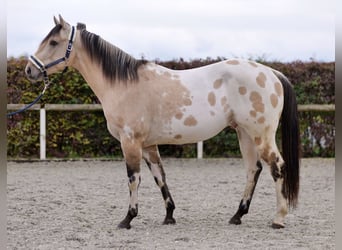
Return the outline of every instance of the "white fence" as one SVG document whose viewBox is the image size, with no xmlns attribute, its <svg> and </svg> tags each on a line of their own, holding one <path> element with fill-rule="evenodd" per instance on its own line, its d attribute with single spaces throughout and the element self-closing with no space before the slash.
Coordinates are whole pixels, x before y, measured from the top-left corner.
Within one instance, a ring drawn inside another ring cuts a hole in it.
<svg viewBox="0 0 342 250">
<path fill-rule="evenodd" d="M 45 104 L 44 106 L 37 104 L 32 106 L 29 110 L 33 110 L 40 111 L 40 159 L 45 161 L 46 157 L 46 111 L 95 111 L 102 110 L 102 106 L 99 104 Z M 335 104 L 327 104 L 323 105 L 315 104 L 311 104 L 309 105 L 298 105 L 298 111 L 312 111 L 331 112 L 335 111 Z M 7 110 L 13 111 L 14 110 L 18 110 L 27 105 L 24 104 L 7 104 Z M 197 143 L 197 158 L 203 158 L 203 141 Z"/>
</svg>

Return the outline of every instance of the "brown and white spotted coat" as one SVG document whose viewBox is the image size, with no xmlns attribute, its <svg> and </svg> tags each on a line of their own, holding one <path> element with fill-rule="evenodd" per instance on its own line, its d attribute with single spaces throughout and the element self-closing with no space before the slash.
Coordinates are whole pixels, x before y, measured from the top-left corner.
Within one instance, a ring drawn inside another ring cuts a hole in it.
<svg viewBox="0 0 342 250">
<path fill-rule="evenodd" d="M 228 126 L 233 127 L 238 132 L 240 146 L 247 172 L 247 184 L 237 212 L 229 222 L 240 225 L 242 216 L 247 213 L 261 169 L 261 159 L 270 165 L 271 173 L 276 184 L 277 204 L 277 213 L 272 225 L 276 227 L 284 227 L 284 218 L 287 213 L 287 197 L 283 187 L 284 173 L 284 161 L 275 143 L 275 135 L 284 104 L 284 90 L 280 78 L 282 74 L 268 67 L 252 61 L 236 59 L 224 61 L 195 69 L 178 71 L 169 69 L 151 62 L 140 65 L 137 69 L 136 81 L 112 79 L 104 74 L 100 63 L 95 60 L 86 51 L 86 46 L 81 38 L 82 29 L 77 29 L 73 50 L 65 64 L 78 70 L 90 86 L 101 102 L 110 133 L 120 141 L 126 163 L 130 196 L 129 209 L 126 217 L 118 226 L 124 228 L 131 228 L 130 222 L 138 214 L 138 188 L 141 181 L 140 168 L 141 159 L 144 159 L 152 173 L 165 201 L 166 213 L 165 224 L 176 223 L 173 217 L 174 203 L 166 183 L 165 175 L 157 146 L 159 144 L 181 144 L 202 141 L 212 137 Z M 60 16 L 60 20 L 54 19 L 56 26 L 43 41 L 35 56 L 46 63 L 64 55 L 70 27 Z M 28 78 L 36 80 L 42 77 L 40 72 L 29 62 L 26 68 Z M 64 63 L 48 70 L 49 75 L 64 68 Z M 104 45 L 112 50 L 117 48 L 107 44 L 101 40 L 100 46 Z M 56 43 L 65 45 L 58 47 L 51 44 L 52 39 Z M 88 32 L 91 39 L 98 38 Z M 125 63 L 133 61 L 129 57 Z M 125 54 L 120 50 L 120 55 Z"/>
</svg>

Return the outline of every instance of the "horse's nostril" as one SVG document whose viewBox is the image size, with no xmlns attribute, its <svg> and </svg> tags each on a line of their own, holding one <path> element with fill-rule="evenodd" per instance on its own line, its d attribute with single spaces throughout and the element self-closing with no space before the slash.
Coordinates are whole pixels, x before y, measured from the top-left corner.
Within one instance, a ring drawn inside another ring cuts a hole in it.
<svg viewBox="0 0 342 250">
<path fill-rule="evenodd" d="M 31 68 L 29 67 L 27 67 L 26 72 L 27 75 L 30 75 L 31 73 Z"/>
</svg>

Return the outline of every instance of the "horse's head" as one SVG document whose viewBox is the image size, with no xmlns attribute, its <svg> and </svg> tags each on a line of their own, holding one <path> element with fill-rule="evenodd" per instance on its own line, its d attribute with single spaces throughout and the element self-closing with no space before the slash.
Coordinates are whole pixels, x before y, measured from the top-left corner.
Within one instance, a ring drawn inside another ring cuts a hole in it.
<svg viewBox="0 0 342 250">
<path fill-rule="evenodd" d="M 71 52 L 76 35 L 76 29 L 68 24 L 59 14 L 59 20 L 54 17 L 55 26 L 43 40 L 34 56 L 30 56 L 28 64 L 26 65 L 25 72 L 27 76 L 30 80 L 38 80 L 47 79 L 47 75 L 53 73 L 60 71 L 66 67 L 72 59 L 74 55 Z"/>
</svg>

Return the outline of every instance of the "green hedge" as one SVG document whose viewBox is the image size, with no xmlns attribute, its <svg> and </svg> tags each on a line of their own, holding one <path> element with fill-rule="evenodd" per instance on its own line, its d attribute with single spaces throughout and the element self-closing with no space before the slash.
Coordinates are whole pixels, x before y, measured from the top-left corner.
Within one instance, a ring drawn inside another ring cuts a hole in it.
<svg viewBox="0 0 342 250">
<path fill-rule="evenodd" d="M 120 145 L 108 132 L 103 112 L 95 111 L 70 112 L 50 111 L 47 114 L 47 157 L 73 158 L 82 157 L 122 157 Z M 299 104 L 331 104 L 335 102 L 334 86 L 335 82 L 335 63 L 303 62 L 299 61 L 288 63 L 260 61 L 282 72 L 293 82 Z M 335 145 L 335 125 L 334 112 L 325 113 L 321 112 L 301 112 L 300 115 L 302 144 L 304 157 L 320 156 L 325 157 L 334 157 Z M 39 158 L 39 112 L 29 111 L 12 117 L 8 118 L 7 130 L 8 142 L 8 157 L 13 158 Z M 58 74 L 50 76 L 53 83 L 41 100 L 41 104 L 47 103 L 56 104 L 94 104 L 99 102 L 80 74 L 70 68 L 64 75 Z M 7 63 L 8 103 L 30 103 L 40 92 L 42 88 L 42 83 L 34 84 L 27 80 L 23 70 L 28 60 L 24 58 L 9 58 Z M 238 140 L 234 130 L 228 128 L 204 143 L 204 157 L 235 157 L 240 156 Z M 196 144 L 186 145 L 159 145 L 161 155 L 173 157 L 196 157 Z M 225 59 L 221 58 L 214 59 L 208 58 L 185 61 L 181 59 L 157 63 L 173 69 L 187 69 L 205 65 Z"/>
</svg>

